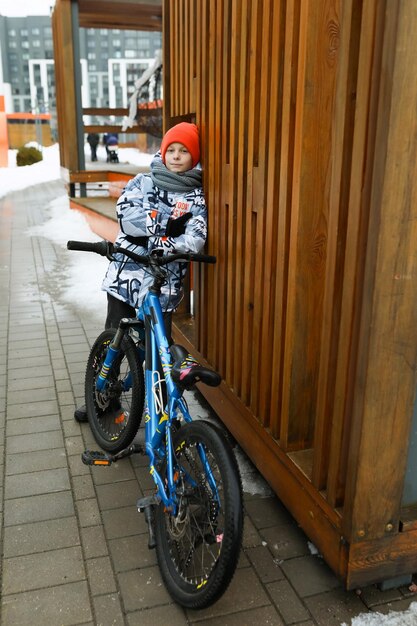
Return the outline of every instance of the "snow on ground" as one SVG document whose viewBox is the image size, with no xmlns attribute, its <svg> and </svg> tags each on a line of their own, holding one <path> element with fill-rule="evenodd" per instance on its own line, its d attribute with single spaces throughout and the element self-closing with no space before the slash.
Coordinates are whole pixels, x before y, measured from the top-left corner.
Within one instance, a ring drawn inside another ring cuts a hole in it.
<svg viewBox="0 0 417 626">
<path fill-rule="evenodd" d="M 43 160 L 32 165 L 16 167 L 16 158 L 17 150 L 9 150 L 8 155 L 9 168 L 0 168 L 0 197 L 14 191 L 48 181 L 56 180 L 60 178 L 59 150 L 58 144 L 54 144 L 53 146 L 43 149 Z M 38 145 L 30 143 L 29 145 Z"/>
<path fill-rule="evenodd" d="M 16 158 L 17 150 L 8 150 L 8 168 L 0 168 L 0 197 L 12 192 L 34 185 L 41 183 L 60 179 L 59 147 L 58 143 L 46 148 L 44 148 L 33 142 L 27 145 L 37 147 L 42 150 L 43 157 L 42 161 L 29 166 L 16 167 Z M 125 163 L 140 166 L 144 166 L 149 165 L 153 157 L 152 154 L 143 153 L 133 148 L 119 148 L 119 157 L 120 163 Z M 98 151 L 98 155 L 99 161 L 106 162 L 106 154 L 104 146 L 99 146 Z M 88 144 L 85 144 L 85 151 L 87 162 L 88 162 L 90 151 Z"/>
<path fill-rule="evenodd" d="M 417 602 L 413 602 L 406 611 L 399 612 L 391 611 L 386 615 L 378 612 L 364 613 L 352 619 L 351 626 L 417 626 Z M 341 626 L 348 626 L 344 622 Z"/>
<path fill-rule="evenodd" d="M 64 288 L 59 290 L 59 299 L 73 307 L 75 302 L 77 307 L 97 320 L 98 328 L 103 324 L 107 307 L 106 300 L 106 294 L 101 289 L 101 285 L 108 263 L 106 259 L 95 254 L 91 253 L 75 251 L 65 251 L 65 264 L 56 270 L 61 273 L 59 282 Z M 30 236 L 44 237 L 66 250 L 67 240 L 98 241 L 99 237 L 90 230 L 84 217 L 78 211 L 70 209 L 67 195 L 62 195 L 51 202 L 47 208 L 48 218 L 46 222 L 40 225 L 31 228 L 26 232 Z"/>
<path fill-rule="evenodd" d="M 154 155 L 141 152 L 134 148 L 119 148 L 118 151 L 119 162 L 123 164 L 128 164 L 140 166 L 145 166 L 150 165 Z M 106 162 L 107 155 L 104 146 L 99 145 L 97 149 L 98 162 Z M 90 148 L 88 144 L 85 144 L 84 151 L 87 165 L 90 162 L 91 154 Z"/>
</svg>

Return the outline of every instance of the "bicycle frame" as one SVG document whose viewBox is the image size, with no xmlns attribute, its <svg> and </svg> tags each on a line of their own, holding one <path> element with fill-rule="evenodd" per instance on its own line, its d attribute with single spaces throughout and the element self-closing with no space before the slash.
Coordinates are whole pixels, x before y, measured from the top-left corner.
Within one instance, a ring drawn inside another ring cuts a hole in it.
<svg viewBox="0 0 417 626">
<path fill-rule="evenodd" d="M 146 404 L 144 416 L 145 424 L 145 449 L 149 459 L 150 473 L 157 487 L 158 495 L 167 509 L 175 515 L 177 510 L 176 487 L 174 477 L 174 454 L 171 428 L 172 422 L 179 410 L 187 423 L 192 421 L 186 402 L 182 396 L 182 392 L 172 380 L 171 373 L 173 362 L 166 333 L 165 324 L 158 294 L 150 290 L 146 296 L 137 316 L 137 320 L 122 320 L 113 342 L 109 347 L 103 366 L 96 382 L 97 390 L 102 391 L 105 387 L 107 376 L 118 354 L 121 343 L 127 327 L 142 323 L 145 327 L 145 376 Z M 203 447 L 199 444 L 198 449 L 201 460 L 206 470 L 207 478 L 214 495 L 217 499 L 217 488 Z M 167 484 L 165 485 L 155 466 L 158 461 L 167 456 Z M 159 366 L 161 362 L 167 391 L 168 404 L 163 407 Z M 127 389 L 131 383 L 129 375 L 124 383 Z"/>
<path fill-rule="evenodd" d="M 173 452 L 171 426 L 179 408 L 186 422 L 191 420 L 187 406 L 183 399 L 182 394 L 171 378 L 172 358 L 166 333 L 164 320 L 158 295 L 150 291 L 146 296 L 138 316 L 144 320 L 145 326 L 145 386 L 146 392 L 145 425 L 146 451 L 150 461 L 150 472 L 158 489 L 159 494 L 168 510 L 176 510 L 176 502 L 173 463 Z M 155 467 L 156 458 L 160 460 L 167 454 L 167 483 L 166 487 Z M 161 363 L 166 385 L 168 401 L 167 406 L 158 406 L 158 395 L 160 405 L 162 397 L 159 376 L 159 362 Z"/>
</svg>

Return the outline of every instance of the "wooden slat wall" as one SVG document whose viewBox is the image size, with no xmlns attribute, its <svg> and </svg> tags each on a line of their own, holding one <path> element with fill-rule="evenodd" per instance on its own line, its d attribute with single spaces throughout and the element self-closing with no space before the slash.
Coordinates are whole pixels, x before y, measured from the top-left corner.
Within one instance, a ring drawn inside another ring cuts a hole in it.
<svg viewBox="0 0 417 626">
<path fill-rule="evenodd" d="M 204 390 L 206 396 L 338 573 L 352 585 L 403 572 L 417 562 L 417 552 L 405 560 L 400 552 L 408 542 L 401 534 L 401 495 L 407 439 L 411 421 L 417 353 L 417 312 L 410 282 L 398 288 L 392 282 L 388 263 L 404 268 L 397 275 L 412 277 L 417 262 L 411 236 L 397 215 L 408 215 L 414 184 L 416 124 L 415 91 L 411 77 L 417 66 L 410 29 L 417 24 L 417 8 L 413 1 L 345 0 L 166 0 L 164 6 L 165 74 L 170 93 L 165 102 L 165 124 L 169 126 L 181 119 L 195 119 L 201 131 L 205 186 L 210 215 L 208 250 L 219 258 L 215 268 L 201 268 L 197 275 L 197 339 L 186 345 L 220 372 L 224 381 L 219 392 Z M 392 351 L 391 332 L 405 348 L 404 369 Z M 389 563 L 379 569 L 373 560 L 381 539 Z M 378 359 L 377 349 L 385 350 L 395 372 Z M 391 174 L 400 163 L 405 174 L 396 176 L 401 186 L 398 190 Z M 406 248 L 389 238 L 389 222 Z M 400 379 L 404 385 L 401 402 L 397 399 Z M 378 380 L 385 381 L 378 398 Z M 342 548 L 341 537 L 352 546 Z M 383 301 L 381 287 L 388 284 Z M 381 267 L 384 279 L 374 272 Z M 406 95 L 397 97 L 400 86 Z M 407 126 L 399 125 L 402 114 Z M 379 210 L 385 199 L 383 217 Z"/>
<path fill-rule="evenodd" d="M 301 453 L 298 459 L 319 489 L 326 488 L 331 436 L 329 418 L 332 408 L 341 299 L 341 274 L 343 267 L 353 119 L 354 112 L 362 2 L 274 0 L 185 0 L 169 4 L 165 36 L 169 42 L 169 108 L 166 123 L 194 113 L 201 130 L 207 197 L 210 209 L 209 248 L 218 258 L 216 269 L 202 270 L 200 329 L 196 347 L 220 372 L 229 388 L 283 449 L 295 453 L 315 449 L 314 455 Z"/>
</svg>

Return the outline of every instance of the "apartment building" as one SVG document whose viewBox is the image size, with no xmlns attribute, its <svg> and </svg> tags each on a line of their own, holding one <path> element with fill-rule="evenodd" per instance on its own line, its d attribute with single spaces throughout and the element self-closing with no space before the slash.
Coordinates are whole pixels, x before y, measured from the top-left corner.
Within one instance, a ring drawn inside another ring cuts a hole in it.
<svg viewBox="0 0 417 626">
<path fill-rule="evenodd" d="M 7 17 L 0 15 L 0 88 L 5 96 L 7 112 L 55 113 L 55 83 L 51 18 L 47 16 Z M 161 47 L 161 32 L 141 32 L 129 30 L 82 28 L 79 31 L 79 41 L 82 82 L 82 102 L 84 107 L 127 107 L 129 98 L 134 90 L 134 83 L 152 63 L 156 53 Z"/>
</svg>

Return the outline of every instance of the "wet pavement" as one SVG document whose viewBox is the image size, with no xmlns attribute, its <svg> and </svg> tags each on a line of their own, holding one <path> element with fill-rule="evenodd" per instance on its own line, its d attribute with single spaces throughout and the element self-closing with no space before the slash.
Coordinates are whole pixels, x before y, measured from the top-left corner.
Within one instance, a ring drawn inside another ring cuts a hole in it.
<svg viewBox="0 0 417 626">
<path fill-rule="evenodd" d="M 102 329 L 98 319 L 76 305 L 62 301 L 67 250 L 41 236 L 28 236 L 28 227 L 45 223 L 47 203 L 66 192 L 61 182 L 47 183 L 0 198 L 0 364 L 0 405 L 2 520 L 2 585 L 1 608 L 3 625 L 151 625 L 248 626 L 253 625 L 338 626 L 367 611 L 405 611 L 415 597 L 406 585 L 382 591 L 374 586 L 347 593 L 296 523 L 238 449 L 245 487 L 245 526 L 243 548 L 237 572 L 228 590 L 216 605 L 200 612 L 184 610 L 172 602 L 162 583 L 154 551 L 149 551 L 146 523 L 135 507 L 137 498 L 153 489 L 144 456 L 126 459 L 109 468 L 88 468 L 81 463 L 80 454 L 87 447 L 96 447 L 87 425 L 78 425 L 73 419 L 74 406 L 82 403 L 85 365 L 91 344 Z M 195 414 L 217 419 L 195 392 L 188 398 Z"/>
</svg>

